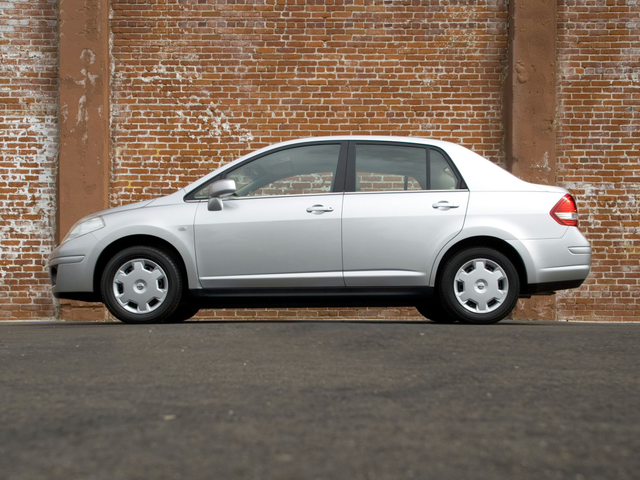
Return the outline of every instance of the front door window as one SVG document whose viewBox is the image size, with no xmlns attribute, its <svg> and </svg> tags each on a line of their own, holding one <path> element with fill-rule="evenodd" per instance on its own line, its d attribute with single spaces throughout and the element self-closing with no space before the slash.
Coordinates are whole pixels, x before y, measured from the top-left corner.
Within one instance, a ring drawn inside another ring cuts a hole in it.
<svg viewBox="0 0 640 480">
<path fill-rule="evenodd" d="M 334 179 L 336 175 L 341 144 L 323 144 L 290 148 L 266 155 L 240 167 L 227 174 L 226 178 L 235 180 L 237 188 L 236 197 L 257 196 L 303 195 L 329 193 L 332 191 Z"/>
</svg>

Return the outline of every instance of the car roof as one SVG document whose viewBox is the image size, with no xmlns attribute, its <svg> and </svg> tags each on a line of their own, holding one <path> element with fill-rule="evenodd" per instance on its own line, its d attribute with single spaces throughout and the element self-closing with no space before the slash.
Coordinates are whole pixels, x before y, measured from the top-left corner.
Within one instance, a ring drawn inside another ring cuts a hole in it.
<svg viewBox="0 0 640 480">
<path fill-rule="evenodd" d="M 369 135 L 339 135 L 335 136 L 307 137 L 304 138 L 295 139 L 276 144 L 273 146 L 278 146 L 319 141 L 372 141 L 395 142 L 416 143 L 434 145 L 438 146 L 455 145 L 454 143 L 435 139 L 427 137 L 407 136 L 391 136 Z"/>
</svg>

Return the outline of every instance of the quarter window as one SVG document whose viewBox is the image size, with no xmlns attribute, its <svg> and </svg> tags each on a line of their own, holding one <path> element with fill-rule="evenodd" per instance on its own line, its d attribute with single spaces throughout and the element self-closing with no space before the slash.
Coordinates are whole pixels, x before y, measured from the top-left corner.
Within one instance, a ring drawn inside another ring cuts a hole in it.
<svg viewBox="0 0 640 480">
<path fill-rule="evenodd" d="M 431 190 L 449 190 L 457 188 L 458 180 L 444 156 L 438 150 L 432 149 L 430 151 L 430 176 Z"/>
</svg>

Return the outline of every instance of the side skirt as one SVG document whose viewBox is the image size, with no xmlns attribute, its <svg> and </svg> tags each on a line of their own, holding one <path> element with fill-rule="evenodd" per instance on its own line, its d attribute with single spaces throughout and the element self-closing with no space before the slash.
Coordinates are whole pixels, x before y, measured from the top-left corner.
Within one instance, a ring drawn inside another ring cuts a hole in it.
<svg viewBox="0 0 640 480">
<path fill-rule="evenodd" d="M 254 289 L 207 289 L 189 290 L 189 298 L 201 308 L 267 308 L 271 307 L 286 308 L 317 307 L 359 307 L 414 306 L 433 295 L 433 287 L 371 288 L 306 288 L 272 289 L 268 288 Z"/>
</svg>

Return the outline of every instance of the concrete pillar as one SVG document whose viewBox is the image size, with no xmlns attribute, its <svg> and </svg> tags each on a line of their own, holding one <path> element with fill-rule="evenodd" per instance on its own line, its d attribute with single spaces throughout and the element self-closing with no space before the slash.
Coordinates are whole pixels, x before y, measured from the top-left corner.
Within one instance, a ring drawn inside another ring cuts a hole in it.
<svg viewBox="0 0 640 480">
<path fill-rule="evenodd" d="M 508 70 L 505 83 L 504 108 L 505 145 L 508 169 L 518 177 L 530 182 L 554 185 L 556 180 L 556 164 L 555 160 L 556 134 L 555 118 L 556 98 L 556 0 L 510 0 L 509 5 L 509 35 Z M 555 319 L 555 297 L 535 297 L 530 300 L 520 301 L 515 313 L 517 318 Z"/>
<path fill-rule="evenodd" d="M 110 166 L 109 155 L 109 98 L 110 92 L 109 77 L 109 0 L 59 0 L 59 55 L 60 59 L 59 112 L 60 143 L 59 152 L 57 230 L 57 241 L 61 240 L 75 222 L 85 215 L 108 207 L 108 190 Z M 104 310 L 99 304 L 81 307 L 75 302 L 62 301 L 62 319 L 99 319 L 105 316 Z"/>
</svg>

